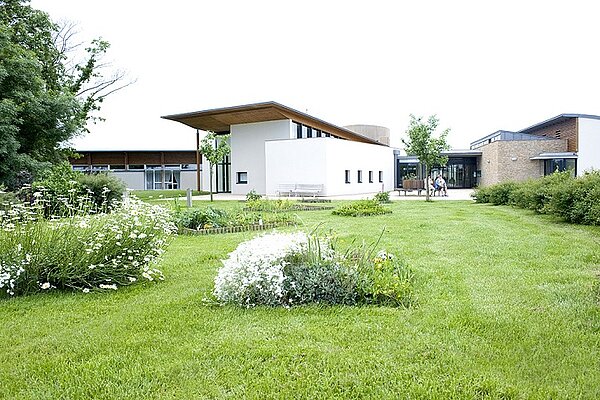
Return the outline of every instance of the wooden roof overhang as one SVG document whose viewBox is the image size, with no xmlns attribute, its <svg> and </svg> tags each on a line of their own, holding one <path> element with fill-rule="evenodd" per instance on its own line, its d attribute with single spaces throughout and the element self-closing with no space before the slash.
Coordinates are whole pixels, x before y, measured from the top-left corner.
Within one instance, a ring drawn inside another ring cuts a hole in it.
<svg viewBox="0 0 600 400">
<path fill-rule="evenodd" d="M 374 144 L 385 145 L 374 140 L 344 128 L 335 125 L 275 102 L 266 102 L 237 106 L 163 116 L 161 118 L 179 122 L 196 129 L 218 133 L 230 133 L 231 125 L 289 119 L 312 127 L 348 140 Z"/>
</svg>

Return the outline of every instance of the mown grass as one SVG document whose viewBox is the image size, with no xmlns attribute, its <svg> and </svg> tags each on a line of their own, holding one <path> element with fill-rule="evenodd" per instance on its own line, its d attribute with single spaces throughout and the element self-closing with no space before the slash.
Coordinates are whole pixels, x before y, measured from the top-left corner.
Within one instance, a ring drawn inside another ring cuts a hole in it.
<svg viewBox="0 0 600 400">
<path fill-rule="evenodd" d="M 600 228 L 569 225 L 527 211 L 462 202 L 398 202 L 392 205 L 393 214 L 367 218 L 335 217 L 328 211 L 298 212 L 306 229 L 335 230 L 344 246 L 360 240 L 373 241 L 387 227 L 379 247 L 401 254 L 416 271 L 418 304 L 410 309 L 378 307 L 302 307 L 287 309 L 220 307 L 205 304 L 202 299 L 210 289 L 221 259 L 240 242 L 253 236 L 253 232 L 213 236 L 177 237 L 160 265 L 168 280 L 162 283 L 131 287 L 108 293 L 78 294 L 46 294 L 0 301 L 0 398 L 54 399 L 59 398 L 257 398 L 600 398 L 600 309 L 597 284 L 600 267 Z"/>
</svg>

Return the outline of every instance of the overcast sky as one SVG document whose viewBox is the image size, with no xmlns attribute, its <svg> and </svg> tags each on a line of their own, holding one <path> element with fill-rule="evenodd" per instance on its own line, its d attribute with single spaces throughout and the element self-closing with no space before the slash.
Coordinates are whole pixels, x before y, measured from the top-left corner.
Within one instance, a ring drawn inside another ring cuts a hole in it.
<svg viewBox="0 0 600 400">
<path fill-rule="evenodd" d="M 73 142 L 77 149 L 163 149 L 195 148 L 194 130 L 172 121 L 160 120 L 162 115 L 273 100 L 340 126 L 352 124 L 382 125 L 391 128 L 393 144 L 399 146 L 411 113 L 419 116 L 438 115 L 441 128 L 451 128 L 449 142 L 455 148 L 468 148 L 469 142 L 500 129 L 518 130 L 562 113 L 600 114 L 600 59 L 598 50 L 600 3 L 593 1 L 377 1 L 282 1 L 221 0 L 217 1 L 129 1 L 33 0 L 31 6 L 48 12 L 54 20 L 66 19 L 77 23 L 81 41 L 100 36 L 112 43 L 109 58 L 138 82 L 107 98 L 101 112 L 106 121 L 90 127 L 91 133 Z"/>
</svg>

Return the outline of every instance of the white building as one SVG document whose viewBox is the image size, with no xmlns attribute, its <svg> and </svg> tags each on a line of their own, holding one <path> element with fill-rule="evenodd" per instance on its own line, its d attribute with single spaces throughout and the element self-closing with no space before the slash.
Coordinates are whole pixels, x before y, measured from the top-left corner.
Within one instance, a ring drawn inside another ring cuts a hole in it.
<svg viewBox="0 0 600 400">
<path fill-rule="evenodd" d="M 163 118 L 183 123 L 199 131 L 212 131 L 218 134 L 230 134 L 231 154 L 216 169 L 214 186 L 217 192 L 230 192 L 234 194 L 245 194 L 252 190 L 260 194 L 275 195 L 285 188 L 311 188 L 317 191 L 317 195 L 328 196 L 369 193 L 394 190 L 394 153 L 392 148 L 373 139 L 274 102 L 261 103 L 165 116 Z M 204 168 L 202 182 L 208 182 L 208 168 Z M 202 189 L 207 190 L 208 185 L 204 184 Z M 203 159 L 203 165 L 209 164 Z"/>
</svg>

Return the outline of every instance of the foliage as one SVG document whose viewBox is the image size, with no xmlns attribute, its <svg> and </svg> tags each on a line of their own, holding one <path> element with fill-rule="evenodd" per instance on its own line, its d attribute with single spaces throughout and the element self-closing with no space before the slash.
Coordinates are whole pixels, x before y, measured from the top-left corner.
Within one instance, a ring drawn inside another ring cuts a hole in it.
<svg viewBox="0 0 600 400">
<path fill-rule="evenodd" d="M 355 217 L 360 216 L 370 216 L 387 214 L 392 212 L 390 209 L 383 206 L 376 200 L 357 200 L 343 205 L 337 209 L 333 211 L 333 215 L 347 216 L 351 216 Z"/>
<path fill-rule="evenodd" d="M 270 214 L 272 213 L 248 212 L 238 209 L 229 211 L 210 207 L 205 208 L 199 208 L 179 209 L 174 214 L 174 219 L 175 223 L 178 227 L 197 230 L 214 228 L 243 226 L 261 224 L 294 222 L 295 218 L 292 214 L 284 213 Z"/>
<path fill-rule="evenodd" d="M 186 190 L 164 189 L 166 190 L 131 190 L 130 193 L 138 198 L 142 200 L 156 200 L 168 198 L 186 197 Z M 194 196 L 206 195 L 210 193 L 206 191 L 201 191 L 193 190 L 191 194 Z"/>
<path fill-rule="evenodd" d="M 390 196 L 389 192 L 379 192 L 374 196 L 374 200 L 375 200 L 380 203 L 390 203 Z"/>
<path fill-rule="evenodd" d="M 158 206 L 152 206 L 135 199 L 113 204 L 112 212 L 108 214 L 88 214 L 87 207 L 79 209 L 67 217 L 46 220 L 43 197 L 37 197 L 32 206 L 24 203 L 14 205 L 6 211 L 0 211 L 0 287 L 8 295 L 18 295 L 51 290 L 80 290 L 87 292 L 98 289 L 116 289 L 120 286 L 130 285 L 142 278 L 150 281 L 163 278 L 161 271 L 152 267 L 157 258 L 164 250 L 168 237 L 175 229 L 166 210 Z"/>
<path fill-rule="evenodd" d="M 298 203 L 287 199 L 279 199 L 273 200 L 259 199 L 255 199 L 257 200 L 247 201 L 245 207 L 247 210 L 254 211 L 279 212 L 292 211 L 300 206 Z"/>
<path fill-rule="evenodd" d="M 434 134 L 440 122 L 435 115 L 429 117 L 427 122 L 423 122 L 422 117 L 416 117 L 411 114 L 410 117 L 409 127 L 406 133 L 408 137 L 407 140 L 402 139 L 407 154 L 414 155 L 418 157 L 420 164 L 424 165 L 426 170 L 426 177 L 430 175 L 431 168 L 435 166 L 442 166 L 447 163 L 448 157 L 441 154 L 444 151 L 450 148 L 446 140 L 450 130 L 446 129 L 436 138 Z M 426 200 L 429 201 L 429 192 L 426 190 Z"/>
<path fill-rule="evenodd" d="M 262 196 L 259 194 L 253 189 L 247 193 L 246 196 L 246 202 L 254 202 L 262 199 Z"/>
<path fill-rule="evenodd" d="M 231 149 L 228 143 L 229 135 L 222 135 L 217 138 L 214 132 L 209 131 L 200 143 L 200 153 L 209 161 L 209 168 L 210 176 L 209 180 L 210 194 L 210 200 L 213 201 L 213 175 L 215 166 L 220 162 L 230 153 Z"/>
<path fill-rule="evenodd" d="M 41 173 L 41 179 L 34 182 L 30 188 L 26 187 L 19 192 L 23 200 L 32 201 L 36 194 L 43 193 L 43 201 L 46 216 L 52 215 L 57 216 L 70 215 L 74 210 L 79 212 L 84 202 L 90 209 L 106 211 L 112 202 L 121 200 L 125 187 L 121 180 L 106 173 L 86 175 L 78 171 L 74 171 L 67 161 L 55 165 Z"/>
<path fill-rule="evenodd" d="M 600 195 L 600 171 L 594 171 L 587 173 L 580 177 L 572 177 L 569 170 L 564 172 L 556 172 L 540 179 L 517 183 L 511 182 L 503 183 L 483 188 L 477 189 L 474 195 L 476 202 L 483 203 L 491 203 L 495 205 L 510 205 L 533 210 L 540 213 L 554 215 L 572 223 L 595 225 L 600 225 L 600 203 L 598 199 Z"/>
<path fill-rule="evenodd" d="M 238 246 L 224 262 L 215 279 L 214 297 L 222 303 L 233 303 L 247 307 L 259 305 L 278 306 L 287 306 L 315 303 L 352 305 L 361 303 L 378 304 L 394 306 L 407 306 L 411 304 L 413 278 L 412 273 L 402 264 L 395 261 L 391 255 L 385 260 L 381 259 L 381 254 L 389 255 L 384 251 L 372 259 L 370 249 L 364 247 L 343 253 L 336 251 L 330 239 L 311 236 L 299 232 L 291 234 L 276 233 L 259 236 Z"/>
<path fill-rule="evenodd" d="M 85 50 L 85 60 L 79 64 L 73 60 L 77 44 L 69 43 L 74 34 L 72 26 L 61 26 L 53 22 L 47 14 L 28 5 L 26 0 L 0 0 L 0 184 L 5 184 L 12 190 L 19 188 L 24 177 L 37 174 L 50 163 L 65 159 L 70 154 L 61 144 L 86 131 L 86 123 L 94 119 L 95 113 L 106 96 L 118 89 L 118 83 L 124 76 L 119 73 L 104 78 L 102 69 L 107 65 L 100 60 L 109 48 L 108 42 L 96 38 Z"/>
</svg>

